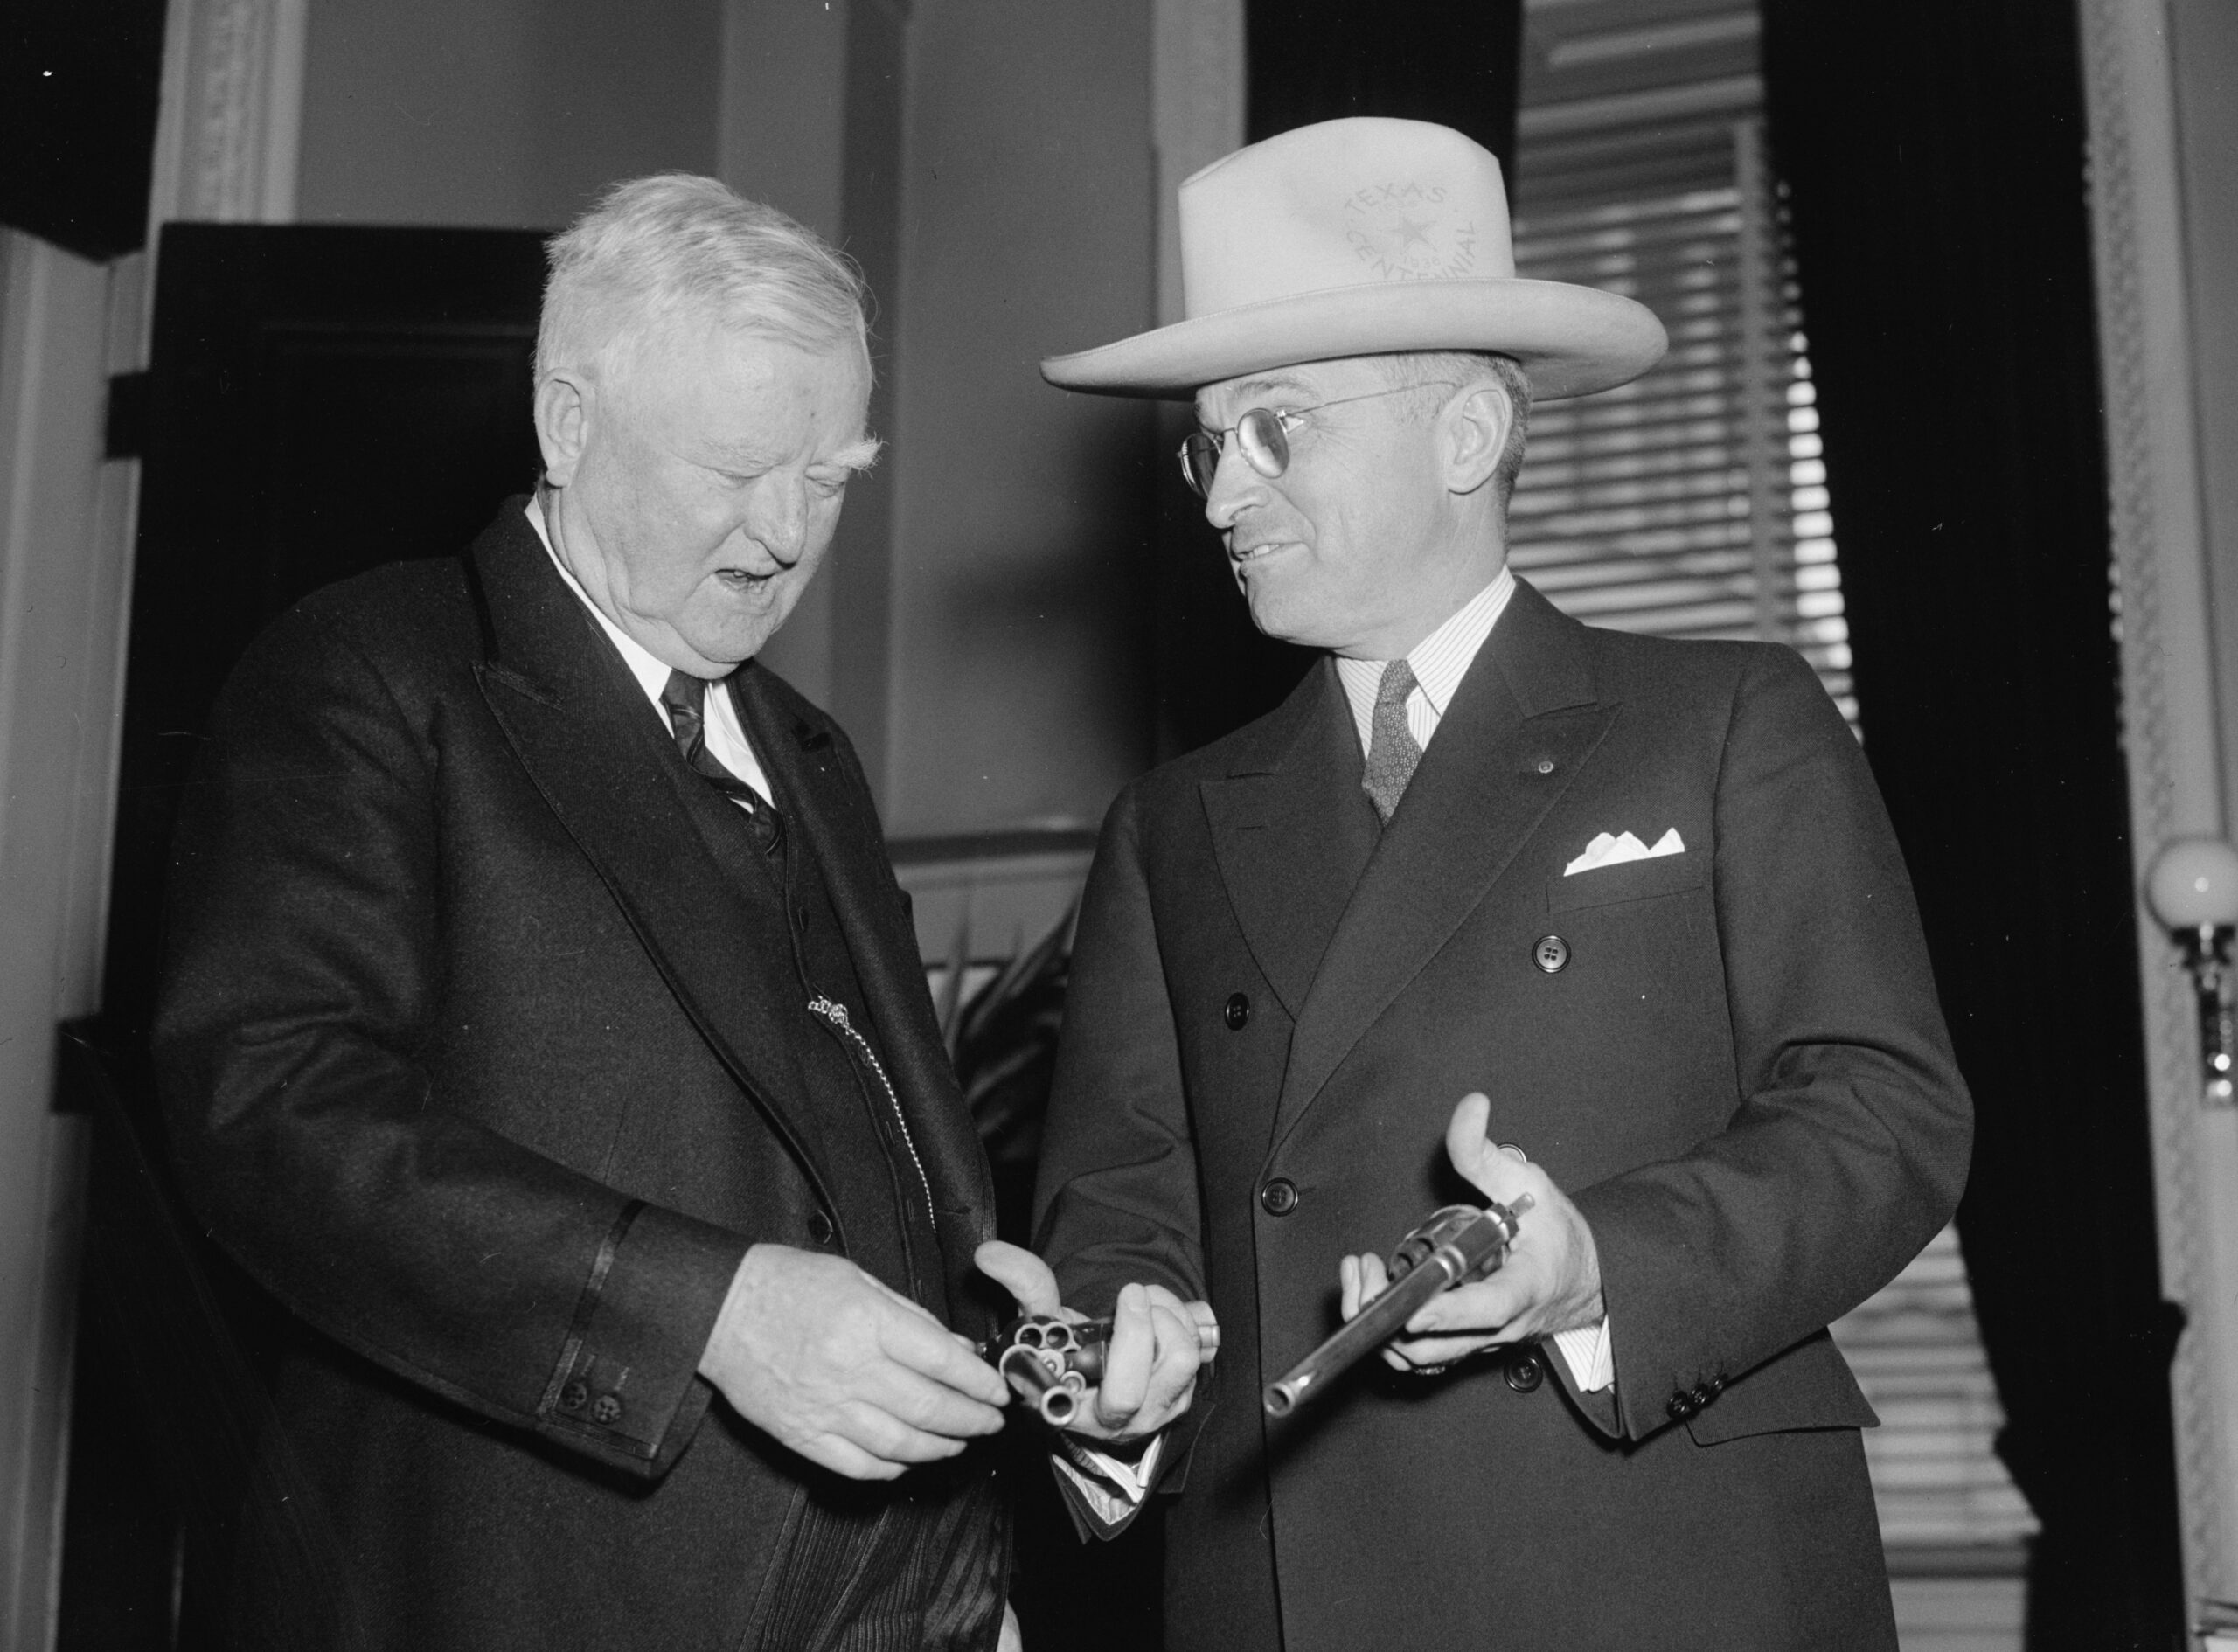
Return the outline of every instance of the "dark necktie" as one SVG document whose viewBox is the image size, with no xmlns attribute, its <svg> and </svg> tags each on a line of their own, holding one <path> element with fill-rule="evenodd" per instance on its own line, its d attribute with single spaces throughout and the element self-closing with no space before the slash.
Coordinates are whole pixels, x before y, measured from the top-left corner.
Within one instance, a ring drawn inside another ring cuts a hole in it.
<svg viewBox="0 0 2238 1652">
<path fill-rule="evenodd" d="M 705 746 L 704 705 L 707 682 L 683 671 L 672 670 L 659 698 L 670 715 L 673 737 L 685 762 L 719 791 L 742 807 L 756 845 L 766 853 L 775 848 L 782 836 L 782 823 L 775 809 L 749 784 L 726 768 Z"/>
<path fill-rule="evenodd" d="M 1386 825 L 1390 821 L 1422 754 L 1408 726 L 1406 706 L 1417 679 L 1404 658 L 1387 663 L 1380 684 L 1371 718 L 1371 738 L 1361 784 Z"/>
</svg>

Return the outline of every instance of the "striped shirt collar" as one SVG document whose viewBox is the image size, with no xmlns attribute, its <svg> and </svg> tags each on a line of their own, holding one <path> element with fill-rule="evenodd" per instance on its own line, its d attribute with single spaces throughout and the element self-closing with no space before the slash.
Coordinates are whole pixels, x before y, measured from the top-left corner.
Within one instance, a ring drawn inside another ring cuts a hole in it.
<svg viewBox="0 0 2238 1652">
<path fill-rule="evenodd" d="M 1494 579 L 1405 656 L 1416 678 L 1417 689 L 1409 698 L 1408 721 L 1419 746 L 1426 746 L 1460 683 L 1512 598 L 1517 581 L 1505 563 Z M 1345 691 L 1364 753 L 1371 741 L 1373 709 L 1387 661 L 1338 657 L 1336 666 Z"/>
</svg>

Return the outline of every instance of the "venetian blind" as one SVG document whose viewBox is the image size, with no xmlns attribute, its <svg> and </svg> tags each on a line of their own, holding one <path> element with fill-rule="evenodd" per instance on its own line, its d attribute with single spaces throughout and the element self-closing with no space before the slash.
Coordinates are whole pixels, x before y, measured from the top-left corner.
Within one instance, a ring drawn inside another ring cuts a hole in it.
<svg viewBox="0 0 2238 1652">
<path fill-rule="evenodd" d="M 1526 55 L 1512 208 L 1519 274 L 1596 285 L 1640 299 L 1665 322 L 1672 348 L 1658 368 L 1619 391 L 1533 408 L 1529 453 L 1510 512 L 1512 564 L 1560 607 L 1588 623 L 1672 637 L 1750 637 L 1791 644 L 1812 664 L 1854 732 L 1859 729 L 1831 499 L 1822 460 L 1801 293 L 1783 244 L 1778 191 L 1765 160 L 1754 4 L 1702 5 L 1696 0 L 1526 0 Z M 1832 1328 L 1883 1426 L 1866 1433 L 1866 1449 L 1891 1569 L 1900 1576 L 2012 1572 L 2035 1521 L 1992 1448 L 2003 1416 L 1982 1350 L 1957 1235 L 1946 1228 L 1899 1277 Z"/>
<path fill-rule="evenodd" d="M 1515 235 L 1519 274 L 1607 288 L 1639 299 L 1665 322 L 1672 348 L 1660 366 L 1631 385 L 1584 400 L 1547 403 L 1533 411 L 1529 458 L 1510 511 L 1512 565 L 1562 608 L 1591 623 L 1678 637 L 1755 637 L 1792 643 L 1811 662 L 1854 727 L 1849 647 L 1804 335 L 1754 115 L 1526 140 L 1518 164 Z"/>
</svg>

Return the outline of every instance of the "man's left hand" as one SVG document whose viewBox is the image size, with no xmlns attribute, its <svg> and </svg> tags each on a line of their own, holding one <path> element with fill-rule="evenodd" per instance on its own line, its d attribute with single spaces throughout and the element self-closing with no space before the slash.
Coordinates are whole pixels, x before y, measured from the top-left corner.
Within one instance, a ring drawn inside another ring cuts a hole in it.
<svg viewBox="0 0 2238 1652">
<path fill-rule="evenodd" d="M 1519 1148 L 1493 1143 L 1486 1133 L 1491 1104 L 1484 1094 L 1472 1093 L 1461 1100 L 1449 1125 L 1446 1147 L 1454 1168 L 1488 1197 L 1512 1209 L 1526 1194 L 1530 1197 L 1501 1267 L 1488 1278 L 1445 1291 L 1415 1314 L 1402 1334 L 1381 1350 L 1385 1362 L 1398 1370 L 1440 1368 L 1485 1349 L 1592 1326 L 1604 1317 L 1597 1253 L 1590 1230 L 1576 1207 Z M 1339 1269 L 1343 1316 L 1349 1321 L 1387 1287 L 1387 1274 L 1380 1254 L 1343 1257 Z"/>
</svg>

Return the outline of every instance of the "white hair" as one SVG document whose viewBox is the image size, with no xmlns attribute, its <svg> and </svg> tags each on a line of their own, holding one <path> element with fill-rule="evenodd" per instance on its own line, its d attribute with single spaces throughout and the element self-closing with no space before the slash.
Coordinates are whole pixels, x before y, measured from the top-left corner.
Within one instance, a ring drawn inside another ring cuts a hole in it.
<svg viewBox="0 0 2238 1652">
<path fill-rule="evenodd" d="M 1506 393 L 1513 411 L 1512 424 L 1491 477 L 1503 513 L 1509 503 L 1526 455 L 1532 393 L 1526 375 L 1519 361 L 1504 354 L 1472 351 L 1394 352 L 1382 357 L 1387 382 L 1398 388 L 1422 388 L 1423 397 L 1404 399 L 1402 405 L 1411 415 L 1428 420 L 1456 392 L 1489 381 L 1498 383 Z"/>
<path fill-rule="evenodd" d="M 776 338 L 803 349 L 824 352 L 851 343 L 867 357 L 867 288 L 856 265 L 810 230 L 775 208 L 745 199 L 714 178 L 667 172 L 617 184 L 570 227 L 550 240 L 534 369 L 537 383 L 562 370 L 594 373 L 660 325 L 678 316 Z"/>
</svg>

